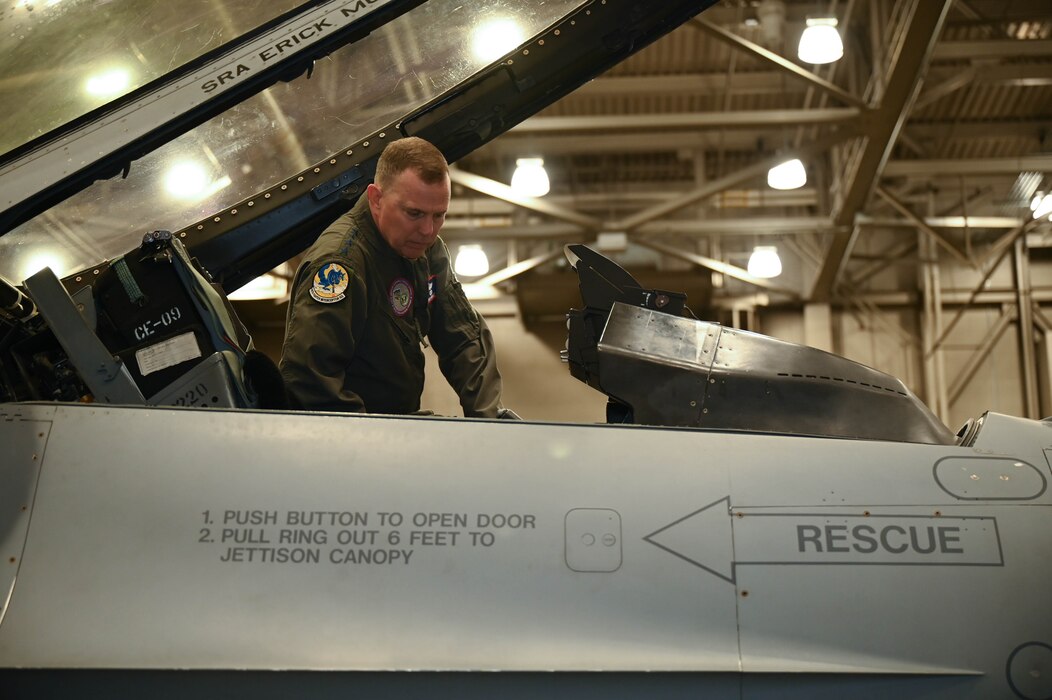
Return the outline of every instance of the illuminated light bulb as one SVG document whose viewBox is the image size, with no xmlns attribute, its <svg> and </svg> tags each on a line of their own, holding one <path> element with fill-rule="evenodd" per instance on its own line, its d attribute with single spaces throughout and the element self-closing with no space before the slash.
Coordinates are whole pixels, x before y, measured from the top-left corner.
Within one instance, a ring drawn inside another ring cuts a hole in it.
<svg viewBox="0 0 1052 700">
<path fill-rule="evenodd" d="M 788 190 L 800 188 L 806 184 L 807 180 L 806 171 L 802 163 L 799 159 L 793 159 L 769 169 L 767 180 L 769 186 L 775 189 L 782 190 Z"/>
<path fill-rule="evenodd" d="M 1052 212 L 1052 194 L 1045 194 L 1035 207 L 1032 203 L 1033 213 L 1033 218 L 1038 219 Z"/>
<path fill-rule="evenodd" d="M 86 92 L 93 96 L 102 98 L 115 96 L 124 93 L 130 85 L 131 79 L 130 73 L 126 69 L 115 68 L 89 77 L 84 86 Z"/>
<path fill-rule="evenodd" d="M 204 168 L 198 163 L 191 161 L 180 161 L 169 168 L 164 178 L 164 188 L 171 195 L 179 199 L 193 199 L 201 197 L 205 194 L 212 182 Z"/>
<path fill-rule="evenodd" d="M 812 64 L 826 64 L 839 60 L 843 55 L 843 43 L 838 31 L 836 18 L 830 17 L 820 17 L 806 19 L 807 26 L 801 37 L 798 49 L 798 55 L 801 61 Z"/>
<path fill-rule="evenodd" d="M 510 19 L 494 19 L 478 26 L 473 34 L 472 49 L 475 56 L 479 59 L 487 63 L 499 58 L 519 46 L 524 40 L 523 30 L 516 22 Z"/>
<path fill-rule="evenodd" d="M 486 274 L 489 270 L 489 263 L 487 255 L 478 244 L 461 245 L 455 258 L 454 269 L 456 274 L 466 277 L 478 277 Z"/>
<path fill-rule="evenodd" d="M 511 179 L 511 187 L 516 194 L 535 197 L 541 197 L 549 192 L 550 184 L 547 173 L 543 166 L 543 158 L 519 158 L 516 162 L 517 167 Z"/>
<path fill-rule="evenodd" d="M 782 264 L 775 246 L 756 246 L 749 260 L 747 268 L 748 273 L 754 277 L 761 278 L 771 278 L 779 276 L 782 271 Z"/>
</svg>

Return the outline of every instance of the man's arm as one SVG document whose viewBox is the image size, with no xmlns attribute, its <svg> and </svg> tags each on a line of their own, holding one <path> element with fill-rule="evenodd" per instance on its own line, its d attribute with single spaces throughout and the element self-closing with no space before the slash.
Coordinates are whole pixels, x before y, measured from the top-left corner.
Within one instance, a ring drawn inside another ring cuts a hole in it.
<svg viewBox="0 0 1052 700">
<path fill-rule="evenodd" d="M 297 273 L 291 296 L 285 340 L 282 351 L 281 370 L 288 389 L 302 404 L 304 409 L 355 412 L 364 412 L 366 408 L 361 398 L 346 387 L 346 373 L 365 322 L 368 305 L 367 288 L 358 270 L 351 261 L 341 257 L 328 256 L 317 261 L 306 261 Z"/>
<path fill-rule="evenodd" d="M 497 369 L 493 338 L 485 322 L 468 301 L 458 281 L 450 268 L 448 250 L 440 239 L 431 257 L 431 274 L 436 276 L 437 289 L 431 312 L 431 325 L 429 336 L 439 358 L 440 369 L 458 395 L 466 417 L 497 417 L 501 404 L 502 381 Z"/>
</svg>

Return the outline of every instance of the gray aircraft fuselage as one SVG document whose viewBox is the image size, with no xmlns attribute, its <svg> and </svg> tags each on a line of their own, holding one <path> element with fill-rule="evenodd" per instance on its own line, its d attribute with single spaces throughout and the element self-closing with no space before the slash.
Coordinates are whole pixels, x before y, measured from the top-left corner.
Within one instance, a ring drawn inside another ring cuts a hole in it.
<svg viewBox="0 0 1052 700">
<path fill-rule="evenodd" d="M 9 404 L 1 407 L 4 592 L 9 592 L 0 625 L 0 667 L 37 669 L 663 672 L 710 697 L 1047 697 L 1052 615 L 1047 592 L 1052 572 L 1052 495 L 1048 493 L 1050 425 L 989 413 L 970 447 L 701 431 L 689 429 L 91 405 Z"/>
</svg>

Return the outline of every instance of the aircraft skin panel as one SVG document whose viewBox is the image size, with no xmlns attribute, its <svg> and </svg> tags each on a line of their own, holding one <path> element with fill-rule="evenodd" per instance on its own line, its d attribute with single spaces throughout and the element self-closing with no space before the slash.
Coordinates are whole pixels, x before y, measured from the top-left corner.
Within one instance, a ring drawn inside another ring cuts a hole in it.
<svg viewBox="0 0 1052 700">
<path fill-rule="evenodd" d="M 1052 496 L 1047 489 L 1046 426 L 1032 421 L 988 421 L 979 441 L 1008 440 L 1019 452 L 993 455 L 970 448 L 636 427 L 225 411 L 205 410 L 19 404 L 25 420 L 53 418 L 17 583 L 0 630 L 0 666 L 7 668 L 502 671 L 705 671 L 731 697 L 740 697 L 725 673 L 742 672 L 741 697 L 793 697 L 774 681 L 790 673 L 799 697 L 880 696 L 859 688 L 925 692 L 927 697 L 1016 697 L 1009 682 L 1025 683 L 1052 639 L 1052 614 L 1045 591 L 1052 569 L 1043 553 L 1052 549 Z M 968 500 L 948 491 L 935 475 L 946 459 L 974 460 L 980 476 L 1025 474 L 1025 489 Z"/>
<path fill-rule="evenodd" d="M 972 446 L 978 453 L 995 454 L 1007 454 L 1019 449 L 1021 440 L 1029 440 L 1044 446 L 1045 450 L 1052 449 L 1052 418 L 1047 418 L 1039 423 L 1026 419 L 987 411 L 980 420 L 981 424 Z M 1052 470 L 1044 470 L 1045 476 L 1052 476 Z M 1048 462 L 1036 460 L 1044 466 L 1048 466 Z"/>
<path fill-rule="evenodd" d="M 1035 523 L 1027 508 L 987 504 L 939 509 L 942 515 L 934 518 L 929 508 L 876 507 L 865 521 L 853 515 L 785 518 L 783 513 L 747 514 L 744 520 L 769 520 L 753 529 L 797 529 L 805 521 L 825 530 L 802 557 L 795 547 L 785 559 L 797 558 L 795 562 L 777 561 L 776 547 L 753 547 L 754 555 L 736 550 L 736 557 L 768 556 L 771 564 L 738 564 L 738 587 L 750 593 L 740 604 L 743 671 L 752 672 L 795 670 L 816 673 L 988 674 L 1001 670 L 1014 648 L 1036 639 L 1047 639 L 1052 626 L 1052 612 L 1025 605 L 1024 601 L 1038 602 L 1042 585 L 1032 577 L 1033 551 L 1052 551 L 1052 537 L 1029 530 Z M 802 625 L 800 619 L 808 617 L 821 624 Z M 802 593 L 807 591 L 823 590 L 821 597 Z M 853 535 L 857 526 L 871 528 Z M 829 648 L 845 647 L 830 655 Z M 820 542 L 825 552 L 814 551 Z"/>
<path fill-rule="evenodd" d="M 0 462 L 3 466 L 0 490 L 0 568 L 0 608 L 0 624 L 7 611 L 24 553 L 24 548 L 42 460 L 51 426 L 49 418 L 53 412 L 43 407 L 33 407 L 32 412 L 37 420 L 27 419 L 21 410 L 8 411 L 5 406 L 0 408 Z"/>
<path fill-rule="evenodd" d="M 667 567 L 671 558 L 641 540 L 671 495 L 663 485 L 627 490 L 634 473 L 645 474 L 651 455 L 630 431 L 489 422 L 224 412 L 220 421 L 214 412 L 67 406 L 58 408 L 22 571 L 0 638 L 0 665 L 5 667 L 130 668 L 596 670 L 612 668 L 738 670 L 734 589 L 717 578 L 675 577 L 656 586 L 652 566 Z M 666 479 L 707 492 L 727 492 L 726 468 L 698 469 L 690 434 L 672 431 L 661 438 L 679 457 L 660 466 Z M 345 525 L 288 526 L 289 519 L 315 511 L 347 513 Z M 299 563 L 236 561 L 284 547 L 292 559 L 315 551 L 318 560 Z M 325 531 L 326 544 L 281 544 L 282 529 L 299 536 Z M 518 515 L 517 528 L 480 523 L 479 515 Z M 472 448 L 451 465 L 449 450 L 471 444 Z M 399 528 L 381 522 L 387 512 L 403 515 Z M 591 534 L 596 555 L 576 543 Z"/>
</svg>

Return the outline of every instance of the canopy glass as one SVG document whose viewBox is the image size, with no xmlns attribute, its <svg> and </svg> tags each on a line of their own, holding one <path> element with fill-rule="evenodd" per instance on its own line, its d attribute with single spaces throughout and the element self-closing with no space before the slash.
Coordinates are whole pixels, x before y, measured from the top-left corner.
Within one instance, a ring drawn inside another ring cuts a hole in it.
<svg viewBox="0 0 1052 700">
<path fill-rule="evenodd" d="M 430 0 L 364 38 L 318 61 L 311 76 L 272 86 L 131 164 L 129 177 L 102 180 L 0 238 L 0 276 L 17 283 L 46 265 L 62 276 L 127 252 L 151 229 L 177 229 L 245 199 L 330 156 L 456 86 L 583 3 L 578 0 L 535 2 L 504 0 Z M 64 50 L 62 57 L 73 64 L 86 63 L 90 54 L 98 65 L 106 64 L 106 45 L 117 56 L 127 55 L 155 69 L 136 80 L 147 80 L 243 32 L 292 5 L 227 0 L 176 4 L 163 22 L 146 11 L 117 12 L 125 31 L 113 30 L 87 54 Z M 84 98 L 70 94 L 35 103 L 33 109 L 46 113 L 45 124 L 59 124 L 84 110 L 70 103 Z M 93 3 L 69 0 L 69 12 L 52 3 L 34 3 L 34 18 L 53 11 L 56 19 L 76 23 Z M 88 71 L 58 72 L 41 78 L 67 94 L 81 88 Z M 24 80 L 26 94 L 33 92 L 26 63 L 15 69 L 9 62 L 2 70 L 7 80 Z M 90 33 L 78 28 L 68 34 L 84 43 Z M 113 16 L 96 20 L 99 28 L 113 22 Z M 114 2 L 105 7 L 136 5 L 140 3 Z M 56 28 L 50 42 L 63 42 Z M 6 23 L 19 6 L 0 18 Z M 247 14 L 257 22 L 236 19 Z"/>
</svg>

